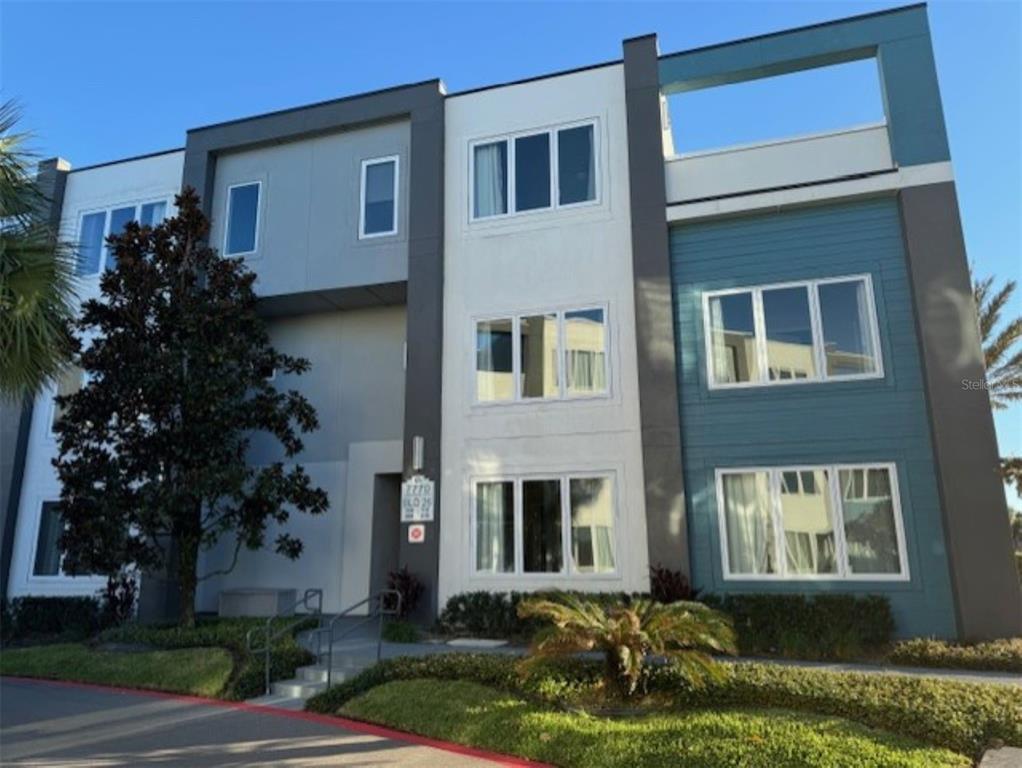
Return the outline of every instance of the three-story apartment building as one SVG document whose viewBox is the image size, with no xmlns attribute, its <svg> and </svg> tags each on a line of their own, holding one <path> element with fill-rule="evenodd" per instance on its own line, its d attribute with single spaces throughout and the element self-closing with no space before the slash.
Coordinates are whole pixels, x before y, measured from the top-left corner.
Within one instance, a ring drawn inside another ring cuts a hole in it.
<svg viewBox="0 0 1022 768">
<path fill-rule="evenodd" d="M 703 592 L 869 593 L 889 598 L 901 636 L 994 637 L 1022 632 L 1022 601 L 1013 567 L 989 401 L 983 390 L 961 386 L 984 374 L 925 7 L 912 6 L 690 51 L 660 55 L 654 35 L 624 41 L 621 61 L 451 95 L 435 80 L 191 130 L 183 150 L 71 171 L 56 161 L 46 167 L 62 229 L 80 244 L 80 270 L 93 282 L 108 260 L 101 238 L 130 220 L 155 221 L 172 213 L 172 194 L 184 184 L 196 188 L 212 221 L 211 244 L 257 271 L 261 308 L 277 348 L 312 360 L 310 373 L 277 385 L 300 388 L 318 410 L 321 424 L 299 459 L 331 497 L 328 514 L 289 523 L 307 547 L 295 564 L 268 551 L 244 552 L 234 572 L 203 583 L 198 608 L 216 611 L 222 593 L 322 588 L 326 611 L 337 611 L 384 587 L 388 571 L 404 564 L 426 584 L 425 618 L 460 591 L 558 589 L 646 591 L 651 564 L 682 571 Z M 667 96 L 853 61 L 874 61 L 886 113 L 877 124 L 697 153 L 675 154 Z M 10 444 L 2 568 L 6 594 L 89 594 L 100 581 L 63 576 L 55 542 L 60 523 L 52 456 L 52 393 L 43 393 L 29 409 L 4 414 Z M 434 515 L 411 535 L 399 512 L 402 481 L 414 475 L 434 483 Z M 146 612 L 167 611 L 174 590 L 154 575 L 144 579 Z M 278 460 L 272 444 L 256 442 L 252 462 Z M 215 571 L 233 548 L 226 541 L 202 565 Z"/>
</svg>

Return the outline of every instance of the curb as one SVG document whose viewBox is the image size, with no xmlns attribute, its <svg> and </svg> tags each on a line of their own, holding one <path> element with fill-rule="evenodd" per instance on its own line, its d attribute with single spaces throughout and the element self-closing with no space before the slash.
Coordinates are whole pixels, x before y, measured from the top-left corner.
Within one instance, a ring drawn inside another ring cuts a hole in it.
<svg viewBox="0 0 1022 768">
<path fill-rule="evenodd" d="M 0 681 L 12 681 L 47 686 L 86 689 L 184 702 L 305 721 L 420 746 L 425 746 L 461 755 L 480 758 L 499 765 L 521 768 L 550 768 L 547 764 L 435 739 L 370 723 L 337 716 L 285 709 L 271 706 L 221 700 L 192 695 L 83 682 L 8 675 L 2 675 Z"/>
</svg>

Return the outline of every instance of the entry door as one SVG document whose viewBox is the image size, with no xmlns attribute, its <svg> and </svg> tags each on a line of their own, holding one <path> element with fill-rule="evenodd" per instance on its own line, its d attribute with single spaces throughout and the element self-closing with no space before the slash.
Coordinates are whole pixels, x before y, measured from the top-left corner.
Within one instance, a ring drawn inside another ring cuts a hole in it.
<svg viewBox="0 0 1022 768">
<path fill-rule="evenodd" d="M 400 521 L 401 474 L 394 474 L 376 474 L 374 486 L 372 542 L 370 586 L 372 595 L 387 587 L 389 573 L 398 569 L 401 526 Z"/>
</svg>

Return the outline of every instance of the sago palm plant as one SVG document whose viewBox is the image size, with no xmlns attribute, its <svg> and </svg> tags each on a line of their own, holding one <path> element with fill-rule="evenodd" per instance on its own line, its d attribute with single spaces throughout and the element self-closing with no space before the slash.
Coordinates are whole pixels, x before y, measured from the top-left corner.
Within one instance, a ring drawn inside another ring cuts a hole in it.
<svg viewBox="0 0 1022 768">
<path fill-rule="evenodd" d="M 608 689 L 628 697 L 635 693 L 641 680 L 644 666 L 650 658 L 660 657 L 676 665 L 685 672 L 691 684 L 699 685 L 724 673 L 710 654 L 732 654 L 736 652 L 734 631 L 728 617 L 698 602 L 682 601 L 664 604 L 645 599 L 607 603 L 568 594 L 559 594 L 552 597 L 527 599 L 520 604 L 518 611 L 521 618 L 539 618 L 550 623 L 535 634 L 527 659 L 523 663 L 525 668 L 549 658 L 594 651 L 603 653 L 605 661 L 605 679 Z"/>
<path fill-rule="evenodd" d="M 34 393 L 63 369 L 71 353 L 71 339 L 67 326 L 73 315 L 76 283 L 72 248 L 60 241 L 41 213 L 48 202 L 37 187 L 32 166 L 35 157 L 26 148 L 27 134 L 15 131 L 19 111 L 11 101 L 0 105 L 0 396 L 13 399 Z"/>
</svg>

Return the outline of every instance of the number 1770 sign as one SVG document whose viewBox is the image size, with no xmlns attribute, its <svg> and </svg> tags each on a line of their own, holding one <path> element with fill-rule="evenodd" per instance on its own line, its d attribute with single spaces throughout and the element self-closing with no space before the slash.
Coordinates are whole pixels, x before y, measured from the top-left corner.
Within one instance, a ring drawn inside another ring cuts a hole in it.
<svg viewBox="0 0 1022 768">
<path fill-rule="evenodd" d="M 434 520 L 434 482 L 420 475 L 414 475 L 403 482 L 401 489 L 401 522 L 430 522 Z"/>
</svg>

